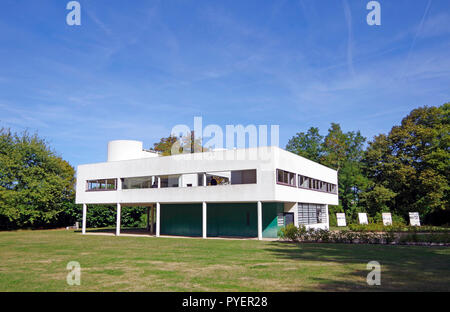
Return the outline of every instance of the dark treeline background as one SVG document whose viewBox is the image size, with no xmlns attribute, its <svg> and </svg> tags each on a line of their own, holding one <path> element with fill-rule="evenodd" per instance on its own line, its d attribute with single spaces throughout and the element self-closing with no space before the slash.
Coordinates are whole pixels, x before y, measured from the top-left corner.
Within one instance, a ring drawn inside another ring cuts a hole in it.
<svg viewBox="0 0 450 312">
<path fill-rule="evenodd" d="M 345 212 L 350 221 L 357 223 L 357 212 L 367 212 L 372 222 L 382 222 L 381 212 L 389 212 L 393 213 L 393 221 L 406 223 L 408 219 L 408 212 L 418 211 L 424 223 L 437 225 L 448 224 L 450 220 L 449 216 L 450 134 L 449 112 L 450 102 L 439 107 L 426 107 L 415 109 L 403 119 L 399 126 L 394 126 L 388 134 L 377 135 L 366 145 L 366 138 L 358 131 L 343 132 L 339 124 L 332 123 L 326 136 L 319 135 L 319 128 L 312 127 L 306 133 L 300 132 L 288 142 L 286 149 L 292 152 L 338 170 L 339 188 L 339 206 L 330 206 L 330 223 L 335 225 L 335 212 Z"/>
<path fill-rule="evenodd" d="M 414 110 L 403 119 L 400 125 L 394 126 L 388 134 L 377 135 L 369 142 L 357 131 L 343 132 L 339 124 L 332 123 L 325 136 L 321 135 L 318 128 L 312 127 L 306 132 L 300 132 L 290 139 L 286 147 L 287 150 L 337 170 L 339 178 L 339 206 L 330 206 L 330 224 L 335 225 L 335 212 L 345 212 L 350 222 L 357 223 L 357 212 L 367 212 L 371 222 L 381 222 L 381 212 L 392 212 L 394 222 L 407 223 L 409 211 L 419 212 L 425 224 L 441 225 L 450 223 L 449 202 L 450 146 L 450 118 L 449 114 L 450 102 L 439 107 L 423 107 Z M 35 228 L 45 228 L 72 225 L 81 219 L 81 205 L 74 205 L 75 191 L 75 169 L 53 150 L 45 140 L 25 132 L 21 134 L 13 133 L 8 129 L 0 128 L 0 229 Z M 115 224 L 115 207 L 109 206 L 91 205 L 88 210 L 88 227 L 107 227 Z M 126 227 L 144 226 L 146 222 L 145 215 L 146 207 L 124 207 L 122 213 L 122 225 Z M 156 151 L 174 142 L 164 137 L 161 142 L 155 144 Z"/>
</svg>

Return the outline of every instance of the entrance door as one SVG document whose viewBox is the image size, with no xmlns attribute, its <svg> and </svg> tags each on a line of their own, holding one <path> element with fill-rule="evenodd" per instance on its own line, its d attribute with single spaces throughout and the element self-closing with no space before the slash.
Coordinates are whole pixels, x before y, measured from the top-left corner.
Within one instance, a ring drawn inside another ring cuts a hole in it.
<svg viewBox="0 0 450 312">
<path fill-rule="evenodd" d="M 294 224 L 294 213 L 284 213 L 284 222 L 285 226 L 286 226 L 290 224 Z"/>
</svg>

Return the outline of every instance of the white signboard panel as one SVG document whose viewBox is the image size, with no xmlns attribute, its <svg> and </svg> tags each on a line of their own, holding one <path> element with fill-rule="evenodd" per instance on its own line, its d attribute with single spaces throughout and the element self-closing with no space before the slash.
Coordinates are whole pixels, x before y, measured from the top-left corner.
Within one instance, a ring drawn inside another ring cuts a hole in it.
<svg viewBox="0 0 450 312">
<path fill-rule="evenodd" d="M 336 213 L 337 220 L 337 224 L 338 226 L 342 226 L 342 227 L 346 226 L 346 220 L 345 213 Z"/>
<path fill-rule="evenodd" d="M 392 217 L 391 213 L 382 213 L 383 225 L 387 226 L 392 225 Z"/>
<path fill-rule="evenodd" d="M 368 224 L 367 214 L 365 213 L 358 213 L 359 223 L 362 224 Z"/>
<path fill-rule="evenodd" d="M 283 227 L 284 225 L 284 217 L 283 213 L 279 213 L 277 217 L 277 223 L 278 227 Z"/>
<path fill-rule="evenodd" d="M 420 226 L 420 222 L 419 213 L 417 212 L 409 212 L 410 224 L 412 226 Z"/>
</svg>

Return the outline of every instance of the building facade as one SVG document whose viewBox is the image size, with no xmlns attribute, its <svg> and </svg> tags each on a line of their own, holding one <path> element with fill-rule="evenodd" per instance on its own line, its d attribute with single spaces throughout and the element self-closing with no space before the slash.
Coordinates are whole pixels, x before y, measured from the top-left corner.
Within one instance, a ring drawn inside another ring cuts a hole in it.
<svg viewBox="0 0 450 312">
<path fill-rule="evenodd" d="M 80 165 L 77 169 L 76 202 L 83 205 L 82 233 L 86 234 L 86 217 L 88 205 L 101 204 L 114 204 L 117 208 L 117 218 L 116 235 L 120 235 L 121 206 L 147 206 L 154 222 L 155 236 L 170 235 L 209 237 L 239 237 L 276 238 L 279 227 L 292 223 L 297 226 L 302 224 L 308 227 L 327 229 L 329 225 L 328 214 L 328 205 L 338 205 L 337 173 L 336 171 L 277 147 L 261 147 L 244 149 L 222 150 L 200 153 L 163 156 L 143 149 L 141 141 L 111 141 L 108 145 L 108 162 Z"/>
</svg>

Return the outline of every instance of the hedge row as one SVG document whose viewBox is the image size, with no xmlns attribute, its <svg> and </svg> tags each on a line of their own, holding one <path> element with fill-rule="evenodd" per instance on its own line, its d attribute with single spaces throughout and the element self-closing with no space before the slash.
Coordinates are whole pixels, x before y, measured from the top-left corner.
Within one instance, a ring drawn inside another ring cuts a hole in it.
<svg viewBox="0 0 450 312">
<path fill-rule="evenodd" d="M 338 231 L 331 231 L 319 229 L 307 229 L 303 226 L 297 227 L 292 224 L 280 229 L 277 235 L 282 239 L 298 242 L 349 243 L 383 244 L 391 244 L 398 243 L 402 244 L 409 243 L 427 243 L 450 244 L 450 233 L 446 233 L 422 234 L 418 233 L 406 234 L 398 233 L 392 230 L 383 232 L 357 231 L 346 230 Z"/>
<path fill-rule="evenodd" d="M 450 232 L 450 227 L 423 226 L 414 226 L 406 225 L 398 223 L 394 223 L 393 225 L 387 226 L 382 225 L 384 224 L 375 223 L 371 223 L 366 225 L 356 224 L 351 224 L 347 226 L 350 231 L 357 232 L 399 232 L 422 233 L 428 233 L 433 232 L 437 233 L 446 232 Z"/>
</svg>

